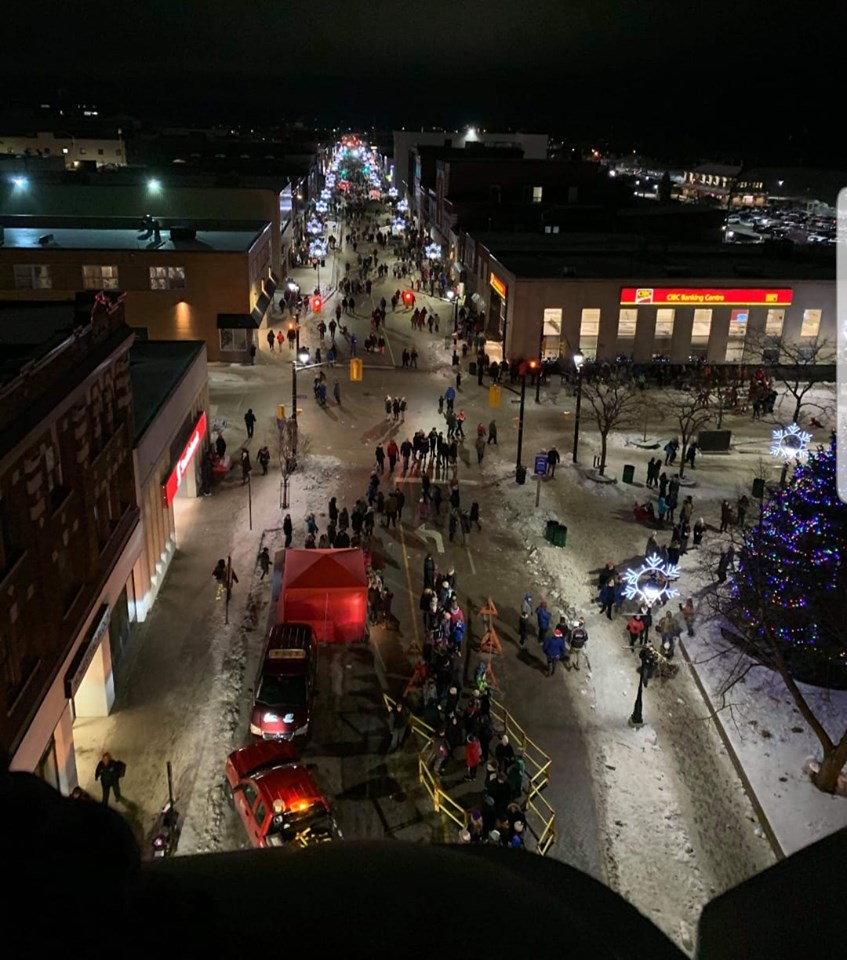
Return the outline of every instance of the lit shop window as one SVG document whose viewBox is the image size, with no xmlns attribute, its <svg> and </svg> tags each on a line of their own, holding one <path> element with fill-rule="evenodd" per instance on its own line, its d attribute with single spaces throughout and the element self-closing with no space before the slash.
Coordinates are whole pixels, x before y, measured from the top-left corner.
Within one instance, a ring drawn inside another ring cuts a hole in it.
<svg viewBox="0 0 847 960">
<path fill-rule="evenodd" d="M 118 289 L 118 267 L 105 265 L 103 266 L 91 265 L 84 265 L 82 268 L 84 289 L 107 290 L 114 290 Z"/>
<path fill-rule="evenodd" d="M 15 289 L 51 289 L 53 284 L 50 265 L 14 265 Z"/>
<path fill-rule="evenodd" d="M 160 290 L 181 289 L 185 287 L 185 271 L 184 267 L 149 267 L 150 290 Z"/>
<path fill-rule="evenodd" d="M 222 329 L 219 331 L 220 337 L 220 345 L 221 351 L 244 351 L 248 349 L 247 337 L 248 331 L 241 329 Z"/>
<path fill-rule="evenodd" d="M 635 338 L 638 314 L 637 308 L 621 308 L 619 312 L 618 335 L 618 340 L 631 340 Z"/>
<path fill-rule="evenodd" d="M 743 362 L 745 341 L 749 316 L 749 311 L 746 307 L 742 309 L 735 309 L 731 310 L 728 333 L 727 348 L 725 358 L 726 362 L 739 363 Z"/>
<path fill-rule="evenodd" d="M 808 309 L 804 310 L 801 331 L 801 338 L 815 338 L 819 335 L 822 311 L 819 309 Z"/>
<path fill-rule="evenodd" d="M 579 349 L 586 359 L 596 358 L 601 310 L 598 308 L 583 308 L 581 313 Z"/>
</svg>

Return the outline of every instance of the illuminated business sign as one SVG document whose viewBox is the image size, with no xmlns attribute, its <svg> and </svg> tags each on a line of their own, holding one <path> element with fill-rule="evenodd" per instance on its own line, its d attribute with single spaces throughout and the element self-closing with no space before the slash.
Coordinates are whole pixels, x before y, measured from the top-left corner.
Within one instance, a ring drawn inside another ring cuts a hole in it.
<svg viewBox="0 0 847 960">
<path fill-rule="evenodd" d="M 489 279 L 490 286 L 502 299 L 506 299 L 506 293 L 507 289 L 505 284 L 492 272 Z"/>
<path fill-rule="evenodd" d="M 664 305 L 772 306 L 786 306 L 792 304 L 792 288 L 621 288 L 620 305 L 639 305 L 643 304 Z"/>
<path fill-rule="evenodd" d="M 178 459 L 174 469 L 162 487 L 162 500 L 165 507 L 170 506 L 174 499 L 180 484 L 196 452 L 202 443 L 207 431 L 207 420 L 205 410 L 200 416 L 183 451 Z"/>
</svg>

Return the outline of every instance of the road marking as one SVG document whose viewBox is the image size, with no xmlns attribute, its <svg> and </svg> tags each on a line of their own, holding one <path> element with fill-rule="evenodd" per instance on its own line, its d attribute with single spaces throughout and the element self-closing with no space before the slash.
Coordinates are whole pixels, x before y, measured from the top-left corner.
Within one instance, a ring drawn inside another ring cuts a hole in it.
<svg viewBox="0 0 847 960">
<path fill-rule="evenodd" d="M 473 575 L 477 574 L 476 573 L 475 566 L 473 560 L 470 550 L 466 546 L 466 550 Z"/>
<path fill-rule="evenodd" d="M 429 538 L 433 539 L 438 553 L 443 555 L 444 551 L 443 536 L 435 530 L 429 530 L 423 522 L 415 531 L 415 535 L 426 545 Z"/>
</svg>

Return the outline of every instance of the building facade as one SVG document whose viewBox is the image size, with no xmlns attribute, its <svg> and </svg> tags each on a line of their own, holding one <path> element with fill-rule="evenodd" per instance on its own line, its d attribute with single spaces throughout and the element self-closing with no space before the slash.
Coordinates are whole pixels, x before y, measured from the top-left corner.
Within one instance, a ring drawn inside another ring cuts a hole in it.
<svg viewBox="0 0 847 960">
<path fill-rule="evenodd" d="M 470 265 L 467 292 L 470 301 L 483 317 L 490 356 L 505 357 L 569 356 L 578 350 L 587 358 L 610 362 L 622 357 L 643 364 L 659 359 L 679 364 L 696 357 L 714 363 L 760 363 L 791 344 L 818 356 L 821 362 L 833 362 L 836 337 L 836 294 L 834 257 L 772 259 L 756 250 L 745 258 L 707 247 L 650 254 L 617 238 L 594 238 L 594 253 L 590 239 L 551 246 L 532 239 L 517 250 L 515 238 L 483 236 L 465 239 L 464 255 Z"/>
<path fill-rule="evenodd" d="M 19 157 L 62 158 L 65 169 L 72 170 L 84 164 L 92 163 L 99 167 L 121 167 L 127 165 L 126 148 L 123 138 L 119 135 L 113 138 L 100 138 L 80 137 L 67 133 L 39 132 L 33 135 L 0 135 L 0 154 Z"/>
<path fill-rule="evenodd" d="M 129 354 L 134 335 L 125 320 L 122 298 L 100 295 L 63 335 L 54 336 L 44 349 L 29 356 L 14 375 L 4 370 L 0 407 L 0 679 L 4 709 L 0 717 L 0 747 L 10 755 L 12 768 L 35 772 L 65 793 L 77 783 L 72 729 L 75 717 L 107 715 L 114 698 L 114 666 L 129 639 L 128 582 L 143 545 L 133 470 L 132 403 Z"/>
<path fill-rule="evenodd" d="M 255 334 L 267 311 L 279 280 L 271 265 L 271 223 L 259 221 L 230 221 L 222 225 L 209 221 L 175 222 L 152 220 L 146 228 L 132 221 L 115 218 L 105 220 L 45 217 L 1 217 L 0 224 L 0 299 L 64 300 L 81 290 L 125 291 L 126 321 L 141 339 L 200 340 L 206 342 L 209 360 L 250 363 Z"/>
</svg>

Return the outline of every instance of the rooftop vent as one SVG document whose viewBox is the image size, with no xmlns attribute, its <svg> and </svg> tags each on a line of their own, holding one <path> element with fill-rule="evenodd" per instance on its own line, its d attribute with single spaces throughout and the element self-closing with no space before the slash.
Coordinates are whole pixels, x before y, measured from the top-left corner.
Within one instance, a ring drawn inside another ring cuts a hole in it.
<svg viewBox="0 0 847 960">
<path fill-rule="evenodd" d="M 43 246 L 49 245 L 54 242 L 54 236 L 52 233 L 43 235 L 38 238 L 38 243 Z"/>
<path fill-rule="evenodd" d="M 170 229 L 170 238 L 172 242 L 183 241 L 192 241 L 196 240 L 196 229 L 193 227 L 181 225 L 179 226 L 172 226 Z"/>
</svg>

